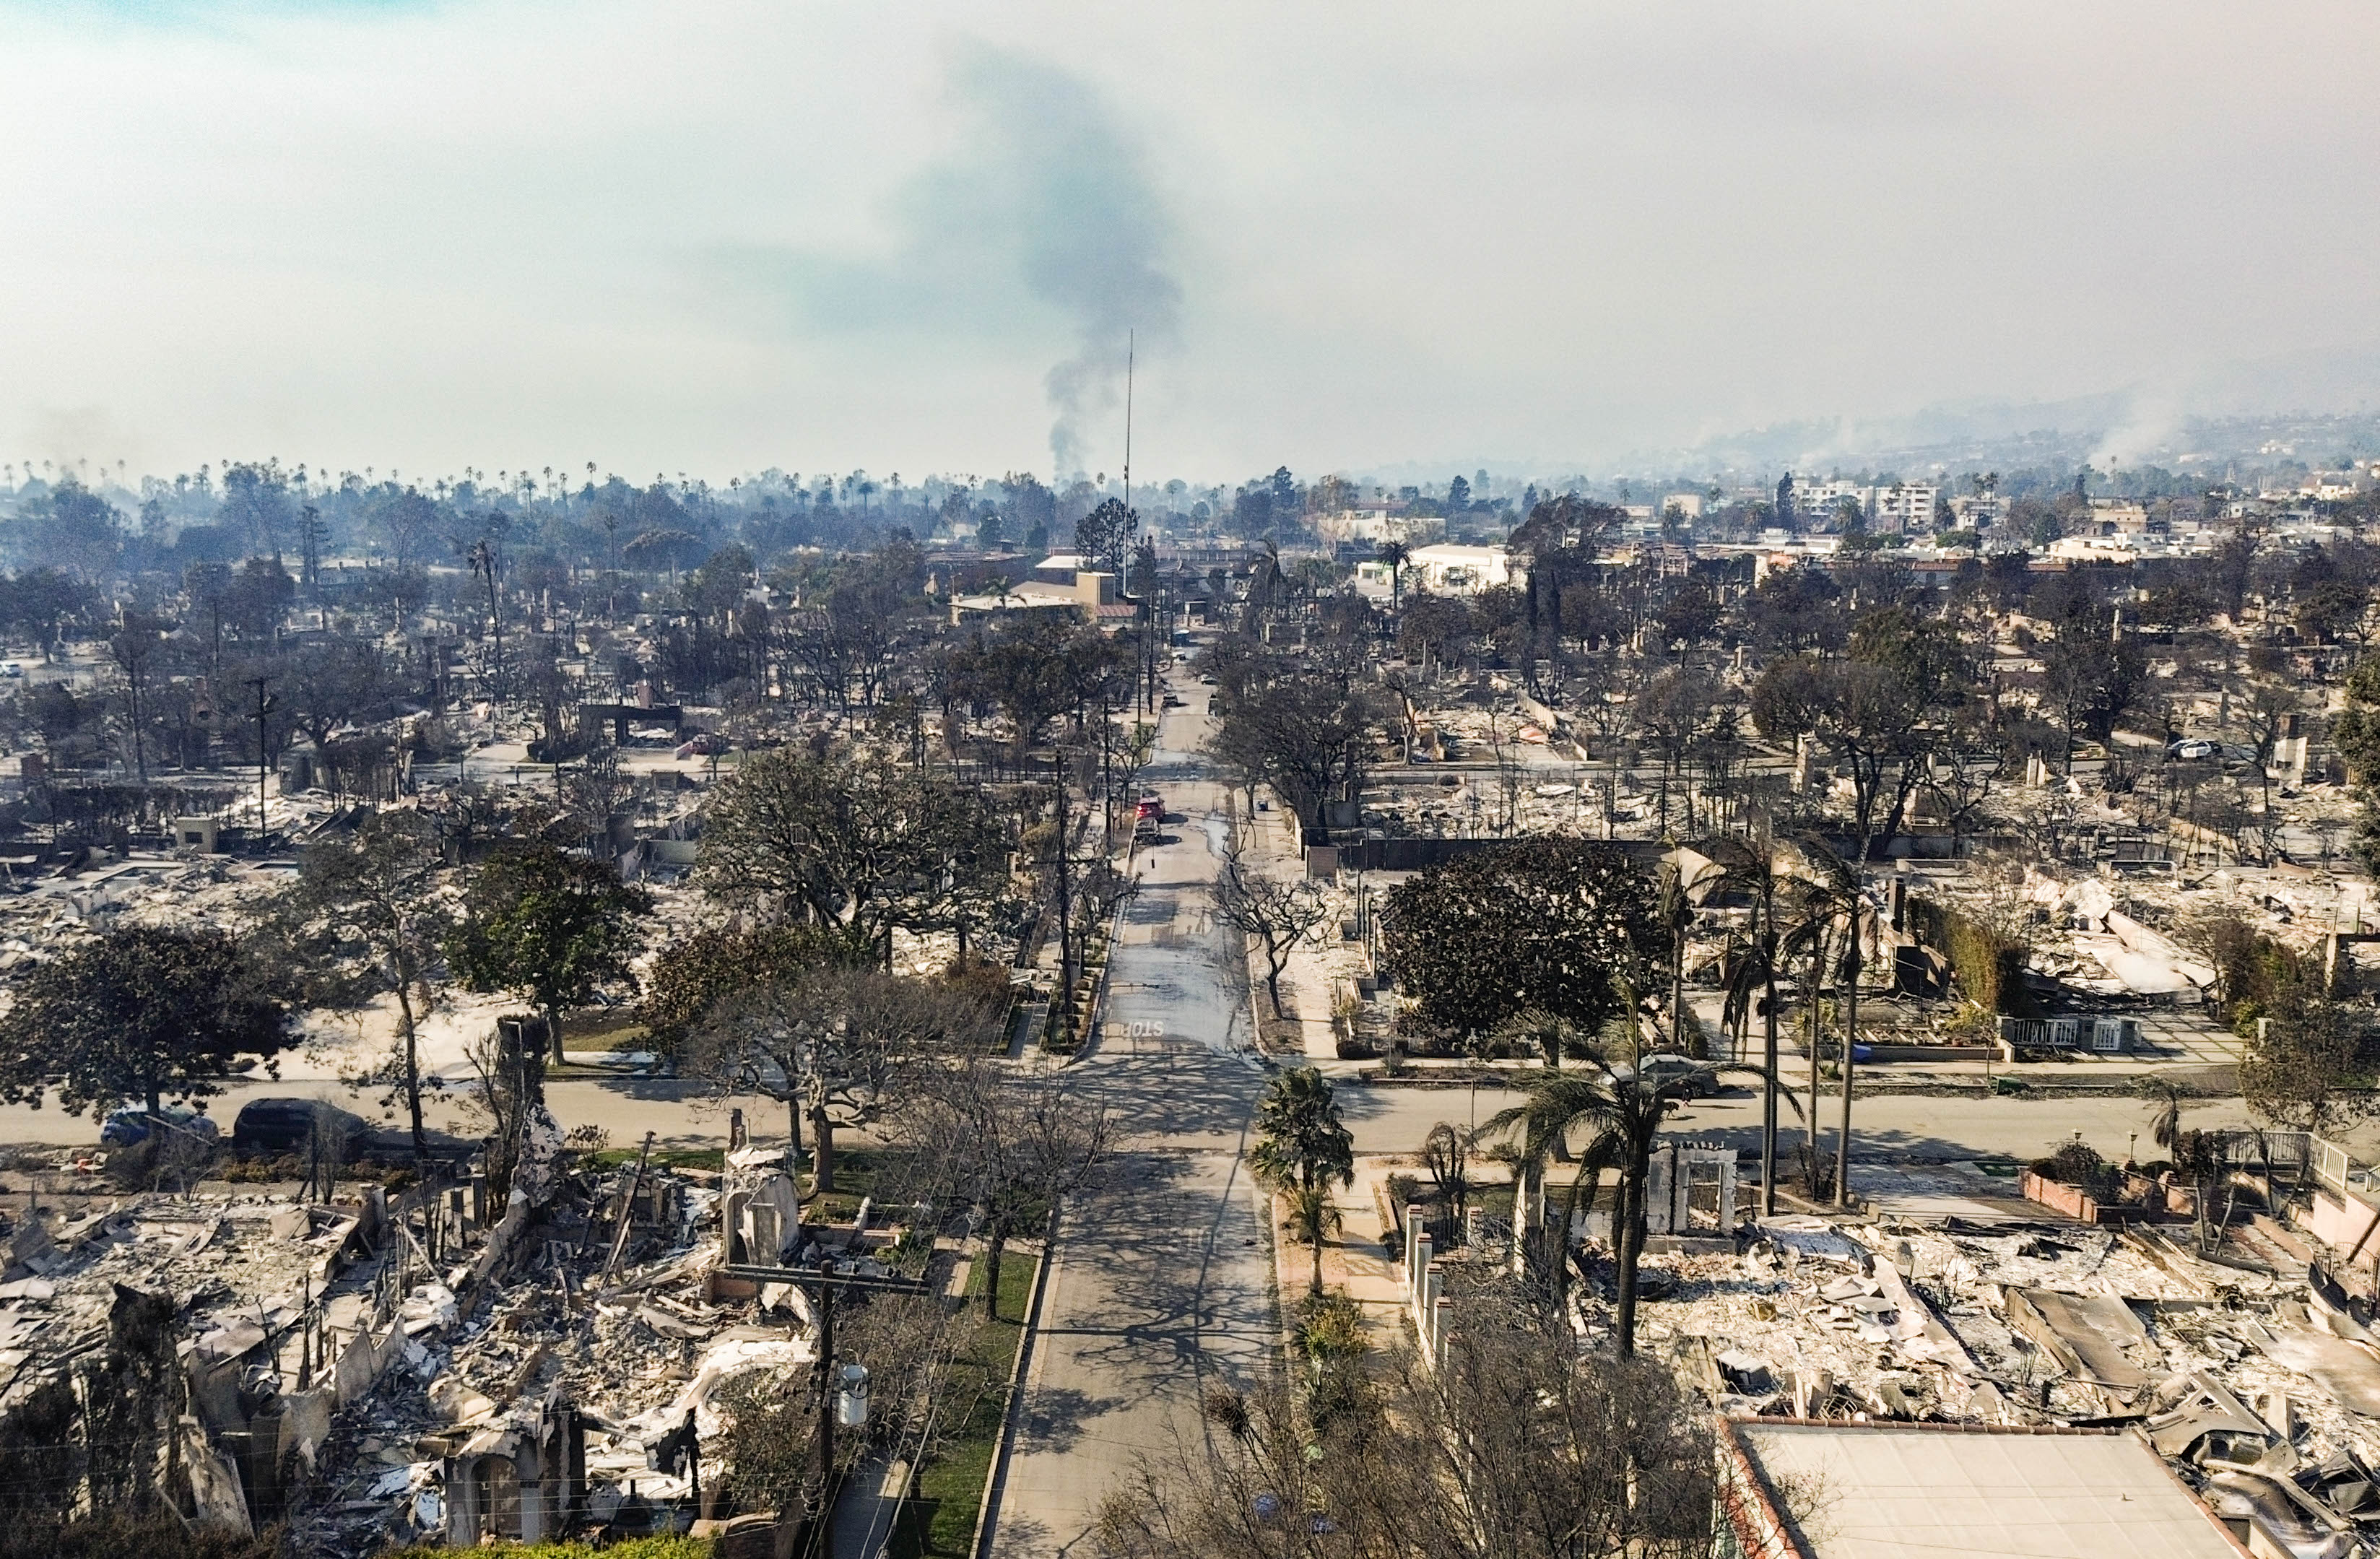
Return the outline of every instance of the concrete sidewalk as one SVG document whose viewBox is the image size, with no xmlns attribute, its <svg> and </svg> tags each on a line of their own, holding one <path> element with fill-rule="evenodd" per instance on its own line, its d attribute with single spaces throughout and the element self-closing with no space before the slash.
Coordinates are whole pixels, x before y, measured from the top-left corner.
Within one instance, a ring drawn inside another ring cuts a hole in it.
<svg viewBox="0 0 2380 1559">
<path fill-rule="evenodd" d="M 1408 1340 L 1403 1321 L 1404 1299 L 1402 1264 L 1390 1257 L 1381 1240 L 1385 1231 L 1380 1207 L 1385 1180 L 1393 1172 L 1411 1172 L 1413 1166 L 1401 1158 L 1358 1157 L 1353 1185 L 1336 1189 L 1332 1200 L 1342 1220 L 1339 1233 L 1323 1242 L 1322 1276 L 1325 1293 L 1344 1294 L 1362 1310 L 1368 1344 L 1378 1351 Z M 1311 1246 L 1293 1238 L 1285 1225 L 1285 1204 L 1277 1197 L 1272 1199 L 1281 1301 L 1284 1317 L 1293 1316 L 1312 1292 L 1313 1253 Z"/>
<path fill-rule="evenodd" d="M 1292 949 L 1281 980 L 1284 1006 L 1295 1014 L 1304 1054 L 1311 1064 L 1335 1063 L 1338 1059 L 1337 1041 L 1331 1023 L 1333 991 L 1337 984 L 1369 971 L 1362 944 L 1342 941 L 1340 923 L 1354 915 L 1354 895 L 1328 880 L 1316 882 L 1331 904 L 1331 910 L 1313 937 Z M 1269 875 L 1290 882 L 1305 872 L 1294 821 L 1277 808 L 1239 821 L 1243 853 Z M 1250 977 L 1260 1006 L 1269 1016 L 1264 992 L 1264 964 L 1261 949 L 1250 939 Z"/>
</svg>

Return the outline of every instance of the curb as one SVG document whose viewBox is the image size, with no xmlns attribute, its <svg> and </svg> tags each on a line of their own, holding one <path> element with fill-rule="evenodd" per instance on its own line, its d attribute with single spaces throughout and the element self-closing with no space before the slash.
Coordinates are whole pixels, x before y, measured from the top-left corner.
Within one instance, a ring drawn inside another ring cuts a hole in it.
<svg viewBox="0 0 2380 1559">
<path fill-rule="evenodd" d="M 1279 1359 L 1284 1366 L 1293 1366 L 1297 1355 L 1294 1319 L 1298 1304 L 1287 1291 L 1287 1238 L 1278 1193 L 1252 1180 L 1263 1216 L 1270 1225 L 1271 1273 L 1271 1299 L 1274 1306 Z"/>
<path fill-rule="evenodd" d="M 1107 957 L 1101 965 L 1098 982 L 1086 1017 L 1085 1029 L 1074 1049 L 1062 1056 L 1059 1062 L 1061 1069 L 1073 1066 L 1090 1052 L 1102 1037 L 1101 1031 L 1112 972 L 1121 941 L 1121 931 L 1124 909 L 1135 893 L 1128 893 L 1119 898 L 1111 912 L 1107 932 Z M 1128 851 L 1125 863 L 1128 871 L 1132 857 Z"/>
<path fill-rule="evenodd" d="M 1055 1261 L 1057 1221 L 1054 1217 L 1045 1234 L 1042 1249 L 1027 1296 L 1022 1329 L 1007 1387 L 1000 1433 L 993 1458 L 988 1470 L 968 1553 L 975 1559 L 989 1559 L 990 1542 L 993 1537 L 999 1501 L 1012 1456 L 1022 1395 L 1021 1384 L 1038 1334 L 1039 1311 L 1047 1279 Z M 996 1295 L 999 1273 L 993 1273 L 990 1278 Z"/>
</svg>

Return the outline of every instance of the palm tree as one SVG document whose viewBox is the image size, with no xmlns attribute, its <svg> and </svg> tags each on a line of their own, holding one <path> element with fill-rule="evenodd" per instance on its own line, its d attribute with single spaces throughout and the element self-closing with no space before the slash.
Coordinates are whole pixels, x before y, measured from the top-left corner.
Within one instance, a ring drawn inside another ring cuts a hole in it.
<svg viewBox="0 0 2380 1559">
<path fill-rule="evenodd" d="M 1687 938 L 1701 903 L 1724 873 L 1724 869 L 1717 862 L 1679 846 L 1660 864 L 1658 911 L 1662 926 L 1670 933 L 1670 1027 L 1672 1044 L 1682 1054 L 1695 1054 L 1688 1034 L 1688 1017 L 1683 993 L 1683 967 Z"/>
<path fill-rule="evenodd" d="M 1312 1292 L 1321 1293 L 1321 1245 L 1339 1218 L 1331 1199 L 1331 1187 L 1353 1184 L 1353 1137 L 1341 1119 L 1330 1081 L 1310 1066 L 1282 1072 L 1269 1085 L 1259 1103 L 1255 1123 L 1260 1138 L 1248 1160 L 1258 1178 L 1291 1200 L 1292 1225 L 1314 1246 Z"/>
<path fill-rule="evenodd" d="M 1312 1250 L 1311 1295 L 1318 1297 L 1323 1293 L 1322 1253 L 1325 1240 L 1342 1227 L 1343 1220 L 1328 1185 L 1302 1186 L 1292 1184 L 1282 1190 L 1288 1212 L 1287 1224 L 1293 1237 L 1310 1244 Z"/>
<path fill-rule="evenodd" d="M 1743 952 L 1727 974 L 1721 1021 L 1738 1036 L 1738 1054 L 1755 1010 L 1763 1023 L 1762 1067 L 1764 1075 L 1761 1139 L 1760 1211 L 1763 1217 L 1775 1214 L 1779 1055 L 1779 1004 L 1778 981 L 1782 966 L 1777 863 L 1773 846 L 1767 839 L 1758 843 L 1729 841 L 1727 870 L 1750 888 L 1752 904 Z"/>
<path fill-rule="evenodd" d="M 1796 894 L 1796 921 L 1784 939 L 1790 948 L 1806 953 L 1809 958 L 1810 1171 L 1814 1180 L 1816 1169 L 1815 1129 L 1819 1064 L 1819 1002 L 1830 951 L 1843 1005 L 1843 1041 L 1840 1070 L 1841 1090 L 1838 1152 L 1833 1200 L 1838 1208 L 1847 1206 L 1854 1045 L 1858 1029 L 1858 994 L 1863 968 L 1862 937 L 1870 931 L 1876 919 L 1858 873 L 1821 843 L 1810 841 L 1798 850 L 1803 876 Z"/>
<path fill-rule="evenodd" d="M 1595 1133 L 1581 1154 L 1581 1169 L 1569 1195 L 1561 1225 L 1565 1243 L 1570 1224 L 1585 1200 L 1591 1200 L 1605 1167 L 1618 1167 L 1618 1199 L 1613 1212 L 1613 1243 L 1617 1270 L 1614 1334 L 1622 1358 L 1633 1353 L 1638 1268 L 1645 1237 L 1645 1188 L 1655 1141 L 1669 1107 L 1698 1088 L 1706 1074 L 1754 1072 L 1755 1067 L 1705 1067 L 1653 1084 L 1593 1053 L 1585 1069 L 1536 1076 L 1523 1102 L 1498 1113 L 1480 1127 L 1482 1137 L 1519 1131 L 1521 1163 L 1529 1180 L 1515 1182 L 1514 1225 L 1519 1244 L 1528 1186 L 1536 1185 L 1547 1162 L 1577 1127 L 1588 1127 Z M 1565 1264 L 1559 1253 L 1548 1264 L 1557 1300 L 1561 1293 Z"/>
<path fill-rule="evenodd" d="M 1402 570 L 1411 562 L 1412 549 L 1405 542 L 1392 540 L 1382 542 L 1375 548 L 1374 559 L 1390 568 L 1392 587 L 1392 615 L 1401 611 L 1402 591 Z"/>
</svg>

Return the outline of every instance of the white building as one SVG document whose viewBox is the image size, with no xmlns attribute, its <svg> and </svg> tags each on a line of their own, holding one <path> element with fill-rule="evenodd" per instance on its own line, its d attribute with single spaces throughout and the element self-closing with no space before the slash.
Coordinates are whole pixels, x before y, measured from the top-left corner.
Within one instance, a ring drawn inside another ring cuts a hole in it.
<svg viewBox="0 0 2380 1559">
<path fill-rule="evenodd" d="M 1701 518 L 1705 510 L 1705 496 L 1697 493 L 1682 492 L 1663 495 L 1658 507 L 1664 516 L 1673 509 L 1689 520 Z"/>
<path fill-rule="evenodd" d="M 1323 541 L 1337 542 L 1370 542 L 1376 544 L 1391 541 L 1415 546 L 1443 540 L 1447 526 L 1443 517 L 1415 516 L 1379 507 L 1354 507 L 1317 516 L 1313 527 Z"/>
<path fill-rule="evenodd" d="M 1792 492 L 1797 513 L 1806 520 L 1825 522 L 1834 520 L 1845 501 L 1852 502 L 1865 513 L 1870 490 L 1852 481 L 1839 480 L 1821 482 L 1796 481 Z"/>
<path fill-rule="evenodd" d="M 2139 546 L 2130 535 L 2118 534 L 2107 536 L 2087 536 L 2078 535 L 2060 537 L 2050 543 L 2047 554 L 2050 558 L 2081 562 L 2132 562 L 2139 556 Z"/>
<path fill-rule="evenodd" d="M 1406 592 L 1421 590 L 1436 594 L 1470 595 L 1502 585 L 1523 586 L 1528 578 L 1524 562 L 1502 547 L 1452 543 L 1439 543 L 1415 548 L 1402 573 Z M 1386 589 L 1391 577 L 1386 564 L 1368 560 L 1358 566 L 1358 579 Z"/>
<path fill-rule="evenodd" d="M 1865 506 L 1873 531 L 1927 534 L 1935 530 L 1938 491 L 1931 484 L 1896 482 L 1871 488 Z"/>
</svg>

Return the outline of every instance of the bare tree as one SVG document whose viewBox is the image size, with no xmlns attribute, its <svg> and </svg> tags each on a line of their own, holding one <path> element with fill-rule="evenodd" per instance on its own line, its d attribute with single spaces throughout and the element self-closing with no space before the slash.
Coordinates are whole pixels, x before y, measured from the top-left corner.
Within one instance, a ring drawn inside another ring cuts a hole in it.
<svg viewBox="0 0 2380 1559">
<path fill-rule="evenodd" d="M 1178 1473 L 1143 1465 L 1138 1480 L 1101 1506 L 1093 1541 L 1104 1559 L 1680 1559 L 1710 1553 L 1716 1459 L 1705 1422 L 1665 1362 L 1580 1357 L 1562 1322 L 1514 1296 L 1493 1291 L 1464 1296 L 1462 1316 L 1435 1368 L 1402 1348 L 1374 1372 L 1378 1379 L 1321 1382 L 1304 1395 L 1280 1384 L 1210 1394 L 1206 1409 L 1215 1446 L 1185 1445 Z"/>
<path fill-rule="evenodd" d="M 1307 940 L 1330 912 L 1327 900 L 1316 885 L 1302 877 L 1286 882 L 1262 873 L 1246 860 L 1241 846 L 1234 841 L 1211 888 L 1218 917 L 1260 943 L 1267 966 L 1267 989 L 1274 1017 L 1283 1017 L 1279 981 L 1293 948 Z"/>
<path fill-rule="evenodd" d="M 1020 1233 L 1050 1227 L 1065 1197 L 1091 1185 L 1116 1142 L 1113 1122 L 1104 1105 L 1088 1097 L 1068 1072 L 1014 1073 L 977 1053 L 926 1078 L 905 1112 L 905 1120 L 929 1169 L 927 1183 L 944 1187 L 952 1200 L 967 1206 L 985 1242 L 987 1316 L 996 1317 L 1001 1265 L 1008 1240 Z"/>
<path fill-rule="evenodd" d="M 419 1054 L 419 1025 L 437 1005 L 440 945 L 452 928 L 455 913 L 438 888 L 443 863 L 434 832 L 417 811 L 370 815 L 350 836 L 320 840 L 309 847 L 298 890 L 292 902 L 296 946 L 305 950 L 313 935 L 329 944 L 306 962 L 317 997 L 327 1005 L 368 1002 L 384 994 L 394 998 L 398 1024 L 393 1047 L 355 1081 L 385 1088 L 406 1106 L 418 1161 L 427 1157 L 422 1095 L 440 1082 L 423 1076 Z"/>
<path fill-rule="evenodd" d="M 827 965 L 751 988 L 720 1004 L 692 1037 L 687 1054 L 688 1071 L 712 1081 L 723 1092 L 755 1091 L 786 1105 L 794 1160 L 802 1153 L 805 1117 L 813 1136 L 816 1191 L 834 1189 L 834 1132 L 871 1126 L 896 1109 L 930 1067 L 948 1055 L 980 1049 L 1001 1015 L 978 995 L 937 981 L 891 975 L 876 969 Z"/>
</svg>

